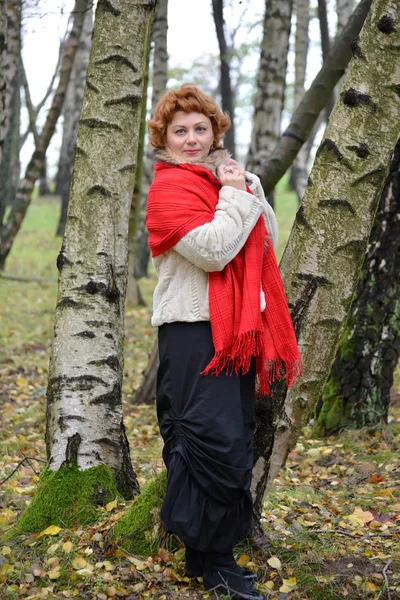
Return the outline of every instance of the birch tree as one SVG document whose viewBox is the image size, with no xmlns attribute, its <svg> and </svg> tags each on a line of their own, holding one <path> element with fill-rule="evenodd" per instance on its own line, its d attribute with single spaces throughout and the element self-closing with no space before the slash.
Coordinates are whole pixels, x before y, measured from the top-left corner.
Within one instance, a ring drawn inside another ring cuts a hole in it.
<svg viewBox="0 0 400 600">
<path fill-rule="evenodd" d="M 354 0 L 336 0 L 337 25 L 337 32 L 342 31 L 349 19 L 353 9 L 354 4 Z"/>
<path fill-rule="evenodd" d="M 84 18 L 78 46 L 63 107 L 63 133 L 57 177 L 57 190 L 61 197 L 61 209 L 59 221 L 57 228 L 57 235 L 63 236 L 66 222 L 73 161 L 79 121 L 81 113 L 88 65 L 90 56 L 91 38 L 93 27 L 93 13 L 91 8 L 87 6 L 84 0 L 77 1 L 77 9 L 84 11 Z"/>
<path fill-rule="evenodd" d="M 2 156 L 0 164 L 0 227 L 3 221 L 6 208 L 13 202 L 19 182 L 20 171 L 19 152 L 20 118 L 21 99 L 20 97 L 21 75 L 20 65 L 21 37 L 22 0 L 13 0 L 5 5 L 7 38 L 3 51 L 4 73 L 4 104 L 2 104 L 4 128 L 2 147 Z"/>
<path fill-rule="evenodd" d="M 262 40 L 253 121 L 253 128 L 246 163 L 246 169 L 259 175 L 261 171 L 261 166 L 273 149 L 280 135 L 281 119 L 283 109 L 291 19 L 293 4 L 293 0 L 266 0 Z"/>
<path fill-rule="evenodd" d="M 387 423 L 391 388 L 393 384 L 394 372 L 400 357 L 400 255 L 399 250 L 400 228 L 400 143 L 398 140 L 388 177 L 383 191 L 371 233 L 361 275 L 348 317 L 339 344 L 335 360 L 322 397 L 323 402 L 318 414 L 314 430 L 317 435 L 326 435 L 346 427 L 376 426 Z"/>
<path fill-rule="evenodd" d="M 166 89 L 168 78 L 168 59 L 167 44 L 168 22 L 168 0 L 158 0 L 156 6 L 155 14 L 152 32 L 153 50 L 152 84 L 151 107 L 151 115 L 154 115 L 155 108 L 161 96 Z M 148 276 L 148 265 L 150 254 L 148 243 L 148 234 L 145 221 L 145 217 L 147 206 L 147 197 L 148 191 L 153 179 L 153 175 L 154 153 L 151 145 L 147 144 L 144 160 L 142 179 L 142 186 L 140 200 L 140 212 L 135 233 L 134 256 L 134 263 L 130 272 L 137 278 Z"/>
<path fill-rule="evenodd" d="M 263 399 L 258 402 L 253 477 L 253 491 L 255 513 L 260 516 L 265 495 L 291 448 L 301 427 L 313 411 L 333 362 L 342 327 L 355 291 L 378 201 L 388 171 L 390 160 L 400 130 L 400 97 L 398 88 L 400 8 L 396 0 L 374 0 L 359 38 L 353 42 L 353 55 L 340 97 L 332 113 L 316 157 L 302 205 L 298 212 L 281 263 L 281 270 L 304 364 L 304 375 L 287 391 L 279 381 L 272 399 Z M 271 422 L 266 424 L 265 419 L 271 412 Z"/>
<path fill-rule="evenodd" d="M 1 108 L 0 117 L 0 165 L 2 160 L 4 140 L 6 135 L 7 127 L 7 121 L 4 109 L 6 103 L 5 66 L 5 56 L 7 33 L 7 29 L 6 8 L 4 2 L 0 2 L 0 104 Z"/>
<path fill-rule="evenodd" d="M 61 112 L 79 38 L 84 16 L 84 11 L 74 11 L 73 25 L 66 41 L 59 80 L 46 120 L 31 158 L 26 168 L 24 177 L 19 185 L 12 208 L 6 222 L 0 225 L 0 270 L 4 268 L 7 257 L 12 247 L 15 238 L 20 228 L 30 202 L 35 183 L 41 173 L 45 160 L 46 152 L 56 127 L 57 121 Z"/>
<path fill-rule="evenodd" d="M 66 229 L 58 259 L 59 281 L 54 338 L 50 360 L 47 396 L 46 441 L 49 466 L 43 482 L 20 524 L 20 529 L 36 529 L 50 523 L 91 520 L 97 504 L 108 502 L 118 491 L 128 499 L 138 492 L 138 484 L 132 468 L 122 415 L 121 394 L 123 366 L 123 321 L 127 271 L 127 243 L 130 203 L 134 184 L 143 87 L 154 7 L 154 1 L 138 0 L 133 7 L 130 0 L 99 0 L 96 11 L 95 24 L 81 119 L 79 124 Z M 48 497 L 56 491 L 60 501 L 48 506 Z"/>
</svg>

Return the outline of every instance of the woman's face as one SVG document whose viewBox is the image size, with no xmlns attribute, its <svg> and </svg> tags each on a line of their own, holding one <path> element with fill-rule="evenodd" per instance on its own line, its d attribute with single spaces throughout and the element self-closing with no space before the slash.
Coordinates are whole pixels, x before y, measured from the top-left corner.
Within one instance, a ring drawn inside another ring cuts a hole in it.
<svg viewBox="0 0 400 600">
<path fill-rule="evenodd" d="M 196 162 L 205 158 L 209 153 L 213 142 L 214 136 L 210 119 L 202 113 L 193 112 L 187 113 L 181 111 L 177 111 L 167 129 L 167 145 L 172 152 L 182 159 Z"/>
</svg>

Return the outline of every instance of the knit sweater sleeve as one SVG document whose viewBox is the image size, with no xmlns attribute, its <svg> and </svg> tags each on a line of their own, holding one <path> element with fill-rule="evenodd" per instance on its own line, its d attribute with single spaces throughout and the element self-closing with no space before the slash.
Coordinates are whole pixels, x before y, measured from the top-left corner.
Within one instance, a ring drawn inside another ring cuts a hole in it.
<svg viewBox="0 0 400 600">
<path fill-rule="evenodd" d="M 278 223 L 272 208 L 266 199 L 260 180 L 255 174 L 245 171 L 246 182 L 254 195 L 259 199 L 262 204 L 263 208 L 262 212 L 263 214 L 266 228 L 271 238 L 272 243 L 275 249 L 278 242 Z"/>
<path fill-rule="evenodd" d="M 180 239 L 174 248 L 178 253 L 197 266 L 207 272 L 220 271 L 237 255 L 244 245 L 262 212 L 263 206 L 259 199 L 246 191 L 239 190 L 230 186 L 223 186 L 220 190 L 214 217 L 212 221 L 195 228 Z"/>
</svg>

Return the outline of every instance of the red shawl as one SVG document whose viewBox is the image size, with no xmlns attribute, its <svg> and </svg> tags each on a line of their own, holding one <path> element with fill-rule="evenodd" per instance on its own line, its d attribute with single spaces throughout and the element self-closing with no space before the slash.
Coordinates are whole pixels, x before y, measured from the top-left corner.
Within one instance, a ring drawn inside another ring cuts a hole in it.
<svg viewBox="0 0 400 600">
<path fill-rule="evenodd" d="M 249 369 L 252 356 L 256 356 L 257 389 L 261 394 L 270 395 L 270 382 L 285 377 L 288 386 L 293 384 L 302 371 L 301 360 L 280 274 L 272 244 L 264 223 L 264 218 L 260 217 L 243 248 L 223 270 L 209 273 L 209 299 L 210 317 L 215 354 L 203 373 L 218 375 L 221 371 L 246 373 Z M 219 192 L 221 185 L 210 170 L 202 166 L 188 163 L 178 164 L 159 162 L 155 164 L 155 177 L 149 191 L 146 221 L 149 234 L 149 245 L 154 258 L 174 246 L 181 238 L 193 229 L 213 220 Z M 266 300 L 266 307 L 263 313 L 260 309 L 260 290 L 262 286 Z"/>
</svg>

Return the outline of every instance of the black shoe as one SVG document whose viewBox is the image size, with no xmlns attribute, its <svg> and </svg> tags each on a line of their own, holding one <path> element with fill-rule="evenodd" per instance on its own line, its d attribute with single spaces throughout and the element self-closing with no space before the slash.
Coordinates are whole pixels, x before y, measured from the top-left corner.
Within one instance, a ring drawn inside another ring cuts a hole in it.
<svg viewBox="0 0 400 600">
<path fill-rule="evenodd" d="M 209 553 L 206 557 L 203 580 L 205 590 L 212 590 L 229 595 L 232 600 L 236 600 L 252 598 L 255 600 L 265 600 L 264 596 L 260 594 L 242 574 L 241 569 L 236 563 L 232 555 L 228 554 Z"/>
<path fill-rule="evenodd" d="M 205 561 L 205 553 L 186 546 L 186 569 L 185 573 L 187 577 L 191 578 L 196 577 L 202 577 L 204 569 Z M 250 581 L 256 581 L 258 578 L 257 574 L 248 569 L 236 565 L 240 570 L 240 574 L 246 579 Z"/>
</svg>

